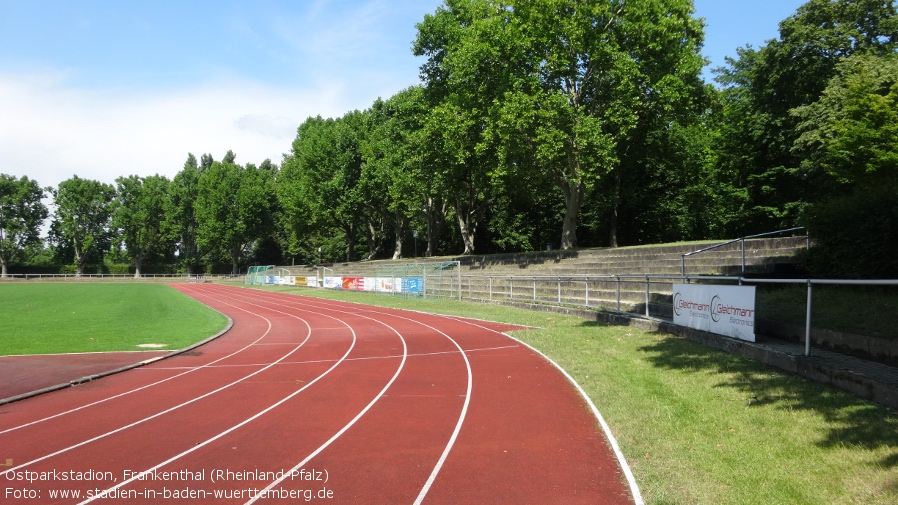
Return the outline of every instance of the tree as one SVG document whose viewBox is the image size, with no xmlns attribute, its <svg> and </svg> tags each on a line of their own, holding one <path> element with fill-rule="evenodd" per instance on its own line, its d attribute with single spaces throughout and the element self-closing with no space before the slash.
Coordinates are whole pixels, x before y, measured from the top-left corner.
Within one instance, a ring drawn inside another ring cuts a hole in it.
<svg viewBox="0 0 898 505">
<path fill-rule="evenodd" d="M 174 178 L 169 187 L 170 197 L 166 200 L 168 207 L 166 212 L 169 217 L 177 241 L 178 259 L 188 275 L 194 274 L 197 266 L 201 261 L 202 255 L 197 242 L 198 221 L 195 207 L 199 192 L 200 169 L 194 155 L 189 153 L 183 168 Z"/>
<path fill-rule="evenodd" d="M 361 175 L 362 165 L 361 145 L 365 120 L 361 112 L 353 111 L 338 119 L 324 119 L 320 117 L 310 117 L 299 126 L 289 159 L 283 164 L 281 178 L 292 193 L 284 204 L 290 215 L 292 226 L 297 232 L 301 228 L 315 230 L 317 243 L 313 247 L 325 247 L 329 254 L 344 254 L 347 262 L 352 260 L 359 232 L 364 223 L 361 199 L 358 186 Z M 303 218 L 310 219 L 303 224 L 295 220 Z"/>
<path fill-rule="evenodd" d="M 845 59 L 837 67 L 838 74 L 828 83 L 819 100 L 809 105 L 793 109 L 792 114 L 798 121 L 799 136 L 793 149 L 803 157 L 802 169 L 807 172 L 825 172 L 841 184 L 855 186 L 895 186 L 898 182 L 898 54 L 884 57 L 869 55 L 856 55 Z"/>
<path fill-rule="evenodd" d="M 747 198 L 744 223 L 751 223 L 739 233 L 766 231 L 794 225 L 803 208 L 831 191 L 828 179 L 801 169 L 802 160 L 793 146 L 798 138 L 798 119 L 791 110 L 817 102 L 828 82 L 836 75 L 838 63 L 854 54 L 887 55 L 898 49 L 898 14 L 892 0 L 810 0 L 779 25 L 779 37 L 760 49 L 743 48 L 738 51 L 738 58 L 728 60 L 728 67 L 719 70 L 718 82 L 723 86 L 725 124 L 721 141 L 721 169 L 731 173 L 745 190 Z"/>
<path fill-rule="evenodd" d="M 82 179 L 75 175 L 71 179 L 61 182 L 56 190 L 51 190 L 56 208 L 51 229 L 56 240 L 71 248 L 74 255 L 77 276 L 83 275 L 87 259 L 93 257 L 100 259 L 110 249 L 113 233 L 109 226 L 113 211 L 116 192 L 114 186 L 93 180 Z"/>
<path fill-rule="evenodd" d="M 239 264 L 244 254 L 255 241 L 266 236 L 272 228 L 275 194 L 272 173 L 252 167 L 246 168 L 232 163 L 215 162 L 200 175 L 195 210 L 198 224 L 197 233 L 197 244 L 208 252 L 220 252 L 230 259 L 234 276 L 239 273 Z"/>
<path fill-rule="evenodd" d="M 127 250 L 135 265 L 135 278 L 141 277 L 142 266 L 148 258 L 167 249 L 173 249 L 174 227 L 169 212 L 171 205 L 170 181 L 159 174 L 142 178 L 135 175 L 117 178 L 117 201 L 112 220 L 113 226 L 118 230 Z"/>
<path fill-rule="evenodd" d="M 40 227 L 48 215 L 48 211 L 42 200 L 45 194 L 44 189 L 39 186 L 37 182 L 24 176 L 18 179 L 13 176 L 5 174 L 0 174 L 0 277 L 7 277 L 10 264 L 19 259 L 26 248 L 40 243 Z"/>
<path fill-rule="evenodd" d="M 702 39 L 702 24 L 692 17 L 692 4 L 689 0 L 587 1 L 552 0 L 530 1 L 456 0 L 420 25 L 416 52 L 430 57 L 422 72 L 430 85 L 440 91 L 444 104 L 452 108 L 442 116 L 465 128 L 467 136 L 456 130 L 456 137 L 470 138 L 465 150 L 456 149 L 456 158 L 473 167 L 474 154 L 494 164 L 488 172 L 493 179 L 523 178 L 542 180 L 559 190 L 564 203 L 561 237 L 562 249 L 577 247 L 577 220 L 585 197 L 601 182 L 612 186 L 610 244 L 617 245 L 617 213 L 622 171 L 629 165 L 622 162 L 641 148 L 645 133 L 695 110 L 702 88 L 698 77 L 703 61 L 699 53 Z"/>
</svg>

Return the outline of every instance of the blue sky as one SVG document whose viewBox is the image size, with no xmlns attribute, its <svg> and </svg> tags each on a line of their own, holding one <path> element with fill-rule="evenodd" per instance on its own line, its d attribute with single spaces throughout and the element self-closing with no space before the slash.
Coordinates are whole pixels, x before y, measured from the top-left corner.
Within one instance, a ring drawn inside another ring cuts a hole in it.
<svg viewBox="0 0 898 505">
<path fill-rule="evenodd" d="M 367 109 L 377 97 L 387 98 L 418 81 L 419 60 L 409 50 L 416 33 L 415 24 L 442 4 L 442 0 L 264 0 L 240 1 L 0 0 L 0 172 L 35 179 L 43 186 L 54 186 L 75 174 L 111 184 L 117 176 L 162 174 L 172 178 L 182 167 L 188 153 L 210 153 L 218 160 L 231 148 L 240 163 L 259 163 L 267 157 L 280 164 L 282 154 L 289 151 L 297 126 L 309 116 L 337 117 L 353 109 Z M 741 45 L 760 46 L 778 34 L 777 25 L 805 2 L 796 0 L 754 0 L 750 2 L 695 0 L 696 15 L 707 20 L 705 54 L 717 67 Z"/>
</svg>

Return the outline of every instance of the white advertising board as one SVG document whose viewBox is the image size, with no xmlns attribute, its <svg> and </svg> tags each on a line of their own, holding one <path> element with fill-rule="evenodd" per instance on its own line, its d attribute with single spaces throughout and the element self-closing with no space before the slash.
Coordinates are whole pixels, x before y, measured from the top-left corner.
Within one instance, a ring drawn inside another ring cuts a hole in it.
<svg viewBox="0 0 898 505">
<path fill-rule="evenodd" d="M 675 324 L 749 341 L 755 342 L 754 326 L 755 318 L 755 286 L 729 286 L 682 284 L 673 284 L 673 307 Z"/>
</svg>

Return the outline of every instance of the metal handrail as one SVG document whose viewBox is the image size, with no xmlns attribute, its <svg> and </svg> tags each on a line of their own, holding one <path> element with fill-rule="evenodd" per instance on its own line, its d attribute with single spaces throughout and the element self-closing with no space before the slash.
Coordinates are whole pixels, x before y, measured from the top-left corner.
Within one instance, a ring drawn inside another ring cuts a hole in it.
<svg viewBox="0 0 898 505">
<path fill-rule="evenodd" d="M 804 227 L 796 227 L 792 228 L 746 236 L 720 243 L 687 253 L 681 254 L 681 275 L 686 276 L 686 264 L 685 266 L 686 257 L 718 248 L 737 242 L 741 242 L 741 273 L 745 275 L 745 240 L 793 232 L 807 229 Z M 810 245 L 809 240 L 806 234 L 808 249 Z"/>
</svg>

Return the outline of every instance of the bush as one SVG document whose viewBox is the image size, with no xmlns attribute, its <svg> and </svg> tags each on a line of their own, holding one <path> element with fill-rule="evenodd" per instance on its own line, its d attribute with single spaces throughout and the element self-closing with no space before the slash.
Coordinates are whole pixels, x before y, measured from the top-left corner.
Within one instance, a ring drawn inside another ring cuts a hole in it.
<svg viewBox="0 0 898 505">
<path fill-rule="evenodd" d="M 804 216 L 813 242 L 809 254 L 809 267 L 814 277 L 871 279 L 898 278 L 898 188 L 888 186 L 872 188 L 857 188 L 852 195 L 837 198 L 813 205 Z"/>
</svg>

